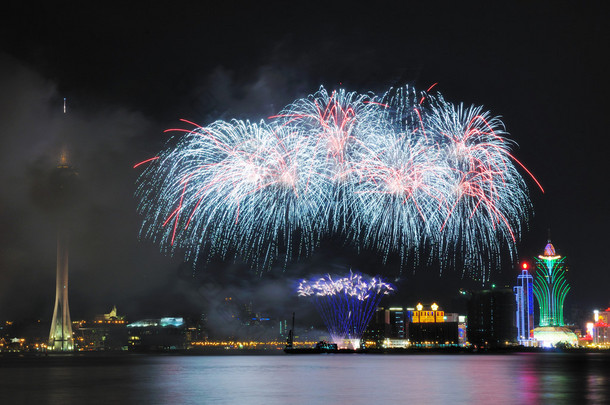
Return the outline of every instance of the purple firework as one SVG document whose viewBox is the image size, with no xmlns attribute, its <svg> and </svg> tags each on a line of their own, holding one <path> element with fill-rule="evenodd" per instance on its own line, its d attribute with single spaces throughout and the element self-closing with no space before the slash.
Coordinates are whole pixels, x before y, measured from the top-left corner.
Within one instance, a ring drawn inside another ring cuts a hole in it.
<svg viewBox="0 0 610 405">
<path fill-rule="evenodd" d="M 384 282 L 381 278 L 373 278 L 350 271 L 349 276 L 335 279 L 329 275 L 313 281 L 302 280 L 297 290 L 298 296 L 313 297 L 317 308 L 329 332 L 331 339 L 341 347 L 346 339 L 350 341 L 351 345 L 355 348 L 359 347 L 362 336 L 383 296 L 395 290 L 392 285 Z"/>
</svg>

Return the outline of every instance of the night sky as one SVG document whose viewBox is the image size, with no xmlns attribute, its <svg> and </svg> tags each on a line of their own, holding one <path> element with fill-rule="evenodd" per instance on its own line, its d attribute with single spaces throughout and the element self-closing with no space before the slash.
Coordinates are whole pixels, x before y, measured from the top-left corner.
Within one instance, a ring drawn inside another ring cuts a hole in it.
<svg viewBox="0 0 610 405">
<path fill-rule="evenodd" d="M 70 306 L 73 319 L 88 318 L 116 307 L 130 319 L 212 310 L 225 295 L 252 302 L 257 310 L 285 317 L 294 310 L 312 311 L 312 307 L 294 298 L 294 282 L 299 277 L 351 268 L 388 277 L 400 288 L 393 301 L 406 305 L 435 300 L 449 312 L 458 308 L 457 288 L 477 288 L 481 285 L 461 277 L 461 269 L 440 273 L 435 269 L 401 269 L 392 260 L 384 267 L 375 252 L 358 254 L 347 248 L 322 249 L 316 256 L 258 276 L 239 263 L 215 261 L 204 269 L 164 255 L 151 242 L 138 240 L 140 220 L 136 213 L 134 164 L 157 154 L 170 136 L 162 131 L 179 125 L 182 118 L 204 125 L 219 119 L 261 119 L 273 114 L 292 101 L 316 91 L 320 87 L 382 93 L 392 86 L 411 85 L 422 91 L 434 83 L 448 101 L 479 105 L 502 117 L 510 136 L 518 145 L 514 153 L 544 185 L 544 195 L 527 179 L 535 212 L 518 247 L 520 260 L 542 253 L 550 230 L 552 241 L 559 253 L 567 257 L 571 290 L 566 300 L 567 309 L 589 310 L 610 306 L 610 274 L 606 259 L 610 215 L 608 210 L 607 149 L 610 79 L 608 14 L 603 8 L 556 1 L 548 6 L 515 1 L 503 8 L 490 2 L 467 6 L 460 2 L 369 2 L 367 6 L 279 2 L 226 2 L 176 1 L 156 5 L 140 2 L 102 3 L 66 6 L 51 2 L 8 1 L 0 15 L 0 319 L 28 318 L 50 320 L 54 303 L 56 238 L 47 181 L 63 146 L 67 146 L 72 163 L 79 173 L 78 197 L 72 211 L 77 224 L 70 248 Z M 507 263 L 493 275 L 492 282 L 513 285 L 516 279 L 516 264 Z M 63 97 L 68 99 L 68 114 L 63 115 Z"/>
</svg>

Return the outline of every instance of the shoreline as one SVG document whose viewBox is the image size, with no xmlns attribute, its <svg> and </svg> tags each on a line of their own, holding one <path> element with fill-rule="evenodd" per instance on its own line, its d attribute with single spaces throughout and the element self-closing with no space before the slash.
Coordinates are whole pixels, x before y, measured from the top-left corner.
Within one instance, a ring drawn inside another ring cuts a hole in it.
<svg viewBox="0 0 610 405">
<path fill-rule="evenodd" d="M 457 347 L 448 348 L 394 348 L 357 350 L 343 349 L 332 352 L 321 353 L 312 349 L 302 352 L 287 354 L 283 349 L 222 349 L 218 348 L 170 350 L 111 351 L 95 351 L 63 353 L 24 352 L 0 353 L 0 368 L 6 360 L 30 360 L 43 362 L 47 361 L 77 359 L 85 360 L 96 359 L 118 359 L 141 358 L 153 356 L 225 356 L 256 355 L 289 356 L 310 354 L 339 355 L 419 355 L 505 355 L 535 353 L 592 354 L 610 354 L 610 350 L 593 348 L 537 348 L 517 347 L 477 349 Z"/>
</svg>

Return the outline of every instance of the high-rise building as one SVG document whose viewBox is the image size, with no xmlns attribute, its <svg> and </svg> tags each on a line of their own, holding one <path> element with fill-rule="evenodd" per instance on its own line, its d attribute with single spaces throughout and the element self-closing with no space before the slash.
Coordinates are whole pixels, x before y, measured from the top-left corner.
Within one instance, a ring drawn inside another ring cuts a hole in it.
<svg viewBox="0 0 610 405">
<path fill-rule="evenodd" d="M 518 342 L 527 347 L 533 343 L 534 333 L 534 307 L 533 284 L 533 278 L 531 274 L 529 274 L 527 263 L 523 263 L 521 273 L 518 277 L 518 285 L 513 288 L 516 300 L 516 315 L 517 337 Z"/>
<path fill-rule="evenodd" d="M 56 290 L 56 295 L 53 315 L 49 337 L 48 350 L 55 351 L 74 351 L 74 344 L 68 300 L 68 275 L 69 231 L 69 210 L 65 207 L 69 201 L 70 181 L 76 176 L 76 172 L 69 163 L 65 151 L 61 156 L 59 163 L 53 175 L 53 191 L 56 195 L 58 229 L 57 236 Z"/>
<path fill-rule="evenodd" d="M 401 307 L 378 307 L 362 338 L 367 344 L 379 347 L 386 346 L 406 345 L 407 339 L 407 326 L 406 311 Z"/>
<path fill-rule="evenodd" d="M 472 344 L 479 347 L 499 347 L 509 345 L 515 343 L 517 334 L 515 324 L 515 299 L 513 290 L 508 288 L 497 288 L 493 284 L 491 289 L 471 292 L 468 304 L 468 320 L 467 329 L 468 341 Z"/>
<path fill-rule="evenodd" d="M 549 240 L 544 250 L 544 253 L 535 258 L 536 262 L 537 272 L 533 287 L 535 296 L 539 305 L 540 312 L 539 327 L 545 327 L 564 326 L 563 309 L 564 301 L 570 287 L 566 280 L 565 275 L 564 257 L 557 255 L 555 249 L 550 240 Z"/>
<path fill-rule="evenodd" d="M 578 338 L 575 333 L 564 325 L 563 309 L 565 298 L 570 288 L 565 277 L 565 258 L 557 254 L 549 238 L 543 254 L 535 258 L 537 271 L 533 286 L 534 294 L 539 306 L 539 327 L 534 329 L 534 338 L 541 347 L 552 347 L 562 344 L 573 346 L 578 346 Z"/>
</svg>

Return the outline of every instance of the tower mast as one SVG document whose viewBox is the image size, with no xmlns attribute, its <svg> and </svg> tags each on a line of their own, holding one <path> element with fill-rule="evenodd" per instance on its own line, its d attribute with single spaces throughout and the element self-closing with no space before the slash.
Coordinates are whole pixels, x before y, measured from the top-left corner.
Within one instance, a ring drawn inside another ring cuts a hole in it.
<svg viewBox="0 0 610 405">
<path fill-rule="evenodd" d="M 60 203 L 59 209 L 57 231 L 57 250 L 56 273 L 56 295 L 53 315 L 49 337 L 48 349 L 52 351 L 72 351 L 74 348 L 74 344 L 68 300 L 68 274 L 69 252 L 69 229 L 65 205 L 68 201 L 65 195 L 69 186 L 70 178 L 74 177 L 76 173 L 69 163 L 65 149 L 61 154 L 56 170 L 54 174 L 57 180 L 56 189 Z M 66 101 L 64 97 L 64 113 L 66 113 Z"/>
</svg>

